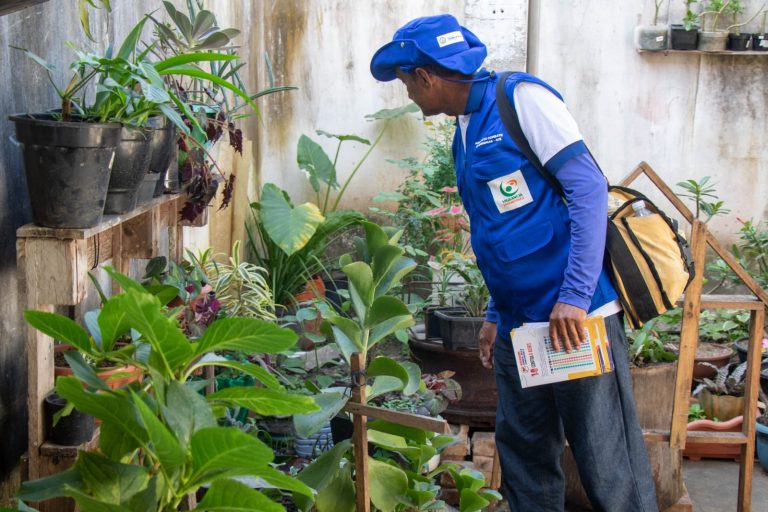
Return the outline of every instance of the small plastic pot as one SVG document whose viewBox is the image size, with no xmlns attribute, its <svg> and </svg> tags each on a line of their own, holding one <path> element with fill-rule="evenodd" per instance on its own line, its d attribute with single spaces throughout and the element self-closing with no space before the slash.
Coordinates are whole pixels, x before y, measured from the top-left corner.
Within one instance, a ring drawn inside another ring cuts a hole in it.
<svg viewBox="0 0 768 512">
<path fill-rule="evenodd" d="M 670 28 L 670 39 L 669 44 L 671 49 L 676 50 L 694 50 L 697 48 L 698 40 L 698 31 L 695 27 L 690 30 L 686 30 L 683 24 L 673 24 Z"/>
<path fill-rule="evenodd" d="M 74 409 L 66 416 L 62 416 L 54 426 L 53 423 L 55 414 L 64 409 L 67 403 L 66 400 L 55 393 L 51 393 L 45 397 L 44 404 L 44 408 L 50 430 L 50 434 L 49 438 L 54 444 L 65 446 L 77 446 L 92 439 L 95 427 L 94 417 L 90 415 Z"/>
<path fill-rule="evenodd" d="M 752 36 L 751 34 L 737 34 L 729 33 L 728 38 L 727 49 L 733 51 L 746 51 L 749 47 Z"/>
</svg>

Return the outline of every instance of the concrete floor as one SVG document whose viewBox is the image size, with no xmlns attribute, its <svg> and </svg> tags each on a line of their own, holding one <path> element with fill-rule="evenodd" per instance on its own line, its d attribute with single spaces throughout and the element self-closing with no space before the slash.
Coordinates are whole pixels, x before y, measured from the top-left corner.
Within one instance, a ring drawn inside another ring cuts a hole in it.
<svg viewBox="0 0 768 512">
<path fill-rule="evenodd" d="M 727 512 L 736 511 L 736 503 L 738 488 L 739 466 L 738 462 L 723 460 L 707 460 L 693 461 L 684 459 L 684 478 L 693 506 L 693 512 Z M 768 476 L 756 461 L 753 475 L 752 492 L 752 512 L 768 512 Z"/>
</svg>

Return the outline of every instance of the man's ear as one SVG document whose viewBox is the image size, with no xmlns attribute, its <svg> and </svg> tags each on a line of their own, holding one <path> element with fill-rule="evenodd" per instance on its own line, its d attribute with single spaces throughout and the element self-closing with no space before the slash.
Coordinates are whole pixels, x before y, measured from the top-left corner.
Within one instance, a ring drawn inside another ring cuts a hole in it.
<svg viewBox="0 0 768 512">
<path fill-rule="evenodd" d="M 421 83 L 425 87 L 430 87 L 432 82 L 432 76 L 428 71 L 423 68 L 417 67 L 413 74 L 417 81 Z"/>
</svg>

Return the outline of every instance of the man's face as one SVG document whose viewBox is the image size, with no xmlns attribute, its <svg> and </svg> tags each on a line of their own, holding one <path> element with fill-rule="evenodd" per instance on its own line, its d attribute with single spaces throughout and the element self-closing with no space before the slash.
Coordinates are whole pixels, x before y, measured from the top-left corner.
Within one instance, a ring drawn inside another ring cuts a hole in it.
<svg viewBox="0 0 768 512">
<path fill-rule="evenodd" d="M 397 77 L 403 82 L 406 87 L 409 98 L 419 106 L 425 116 L 429 116 L 444 113 L 441 99 L 436 86 L 436 82 L 431 75 L 422 68 L 418 68 L 412 73 L 406 73 L 397 68 L 396 73 Z"/>
</svg>

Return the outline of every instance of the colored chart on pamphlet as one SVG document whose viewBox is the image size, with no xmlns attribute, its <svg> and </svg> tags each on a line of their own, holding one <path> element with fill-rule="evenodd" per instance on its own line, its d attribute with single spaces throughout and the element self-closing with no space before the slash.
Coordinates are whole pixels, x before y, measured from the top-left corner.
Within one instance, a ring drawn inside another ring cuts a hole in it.
<svg viewBox="0 0 768 512">
<path fill-rule="evenodd" d="M 586 368 L 594 368 L 593 350 L 589 343 L 583 343 L 578 350 L 573 350 L 569 353 L 562 351 L 555 351 L 551 343 L 551 339 L 547 336 L 545 340 L 548 362 L 552 372 L 571 371 L 575 371 Z"/>
</svg>

